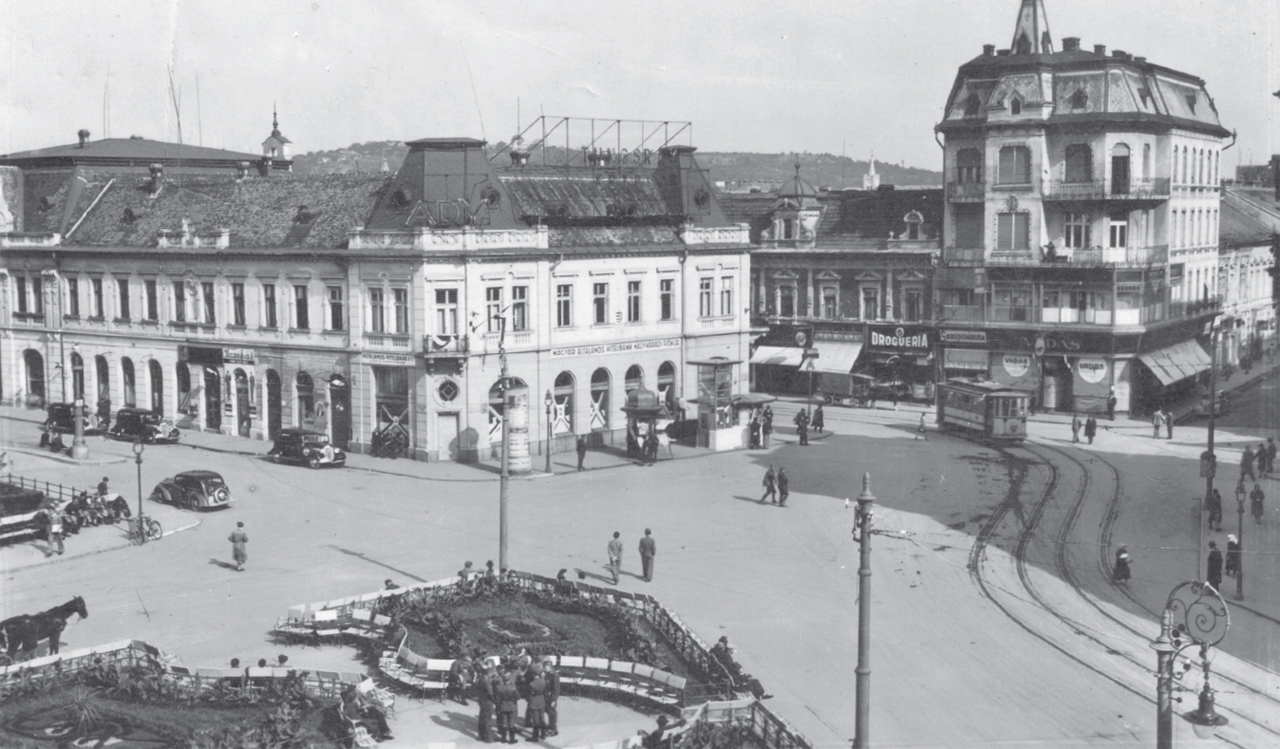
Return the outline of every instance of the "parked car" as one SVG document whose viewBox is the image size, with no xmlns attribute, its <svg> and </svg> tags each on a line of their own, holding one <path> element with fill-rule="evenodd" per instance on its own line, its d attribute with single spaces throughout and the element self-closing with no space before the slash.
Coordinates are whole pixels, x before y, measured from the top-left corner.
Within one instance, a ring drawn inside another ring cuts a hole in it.
<svg viewBox="0 0 1280 749">
<path fill-rule="evenodd" d="M 151 493 L 151 500 L 194 510 L 215 508 L 228 506 L 232 502 L 230 491 L 220 474 L 210 471 L 197 470 L 179 473 L 160 482 Z"/>
<path fill-rule="evenodd" d="M 106 434 L 113 439 L 129 441 L 139 441 L 149 444 L 173 444 L 178 442 L 181 432 L 174 426 L 173 422 L 166 419 L 161 415 L 147 410 L 134 408 L 123 408 L 116 412 L 115 421 Z"/>
<path fill-rule="evenodd" d="M 1218 391 L 1214 409 L 1214 417 L 1226 414 L 1229 410 L 1230 404 L 1228 394 L 1224 391 Z M 1210 409 L 1208 393 L 1202 395 L 1194 408 L 1194 414 L 1199 417 L 1208 417 Z"/>
<path fill-rule="evenodd" d="M 48 415 L 44 425 L 45 430 L 52 433 L 71 434 L 75 432 L 74 411 L 76 406 L 71 403 L 54 403 L 47 406 Z M 80 407 L 84 423 L 83 434 L 88 436 L 101 435 L 106 429 L 106 425 L 101 423 L 97 415 L 89 409 L 88 405 L 82 403 Z"/>
<path fill-rule="evenodd" d="M 275 462 L 283 462 L 307 465 L 312 468 L 331 467 L 339 467 L 345 464 L 345 453 L 331 445 L 328 437 L 325 433 L 295 428 L 287 428 L 281 430 L 276 437 L 272 448 L 268 453 L 268 457 Z"/>
</svg>

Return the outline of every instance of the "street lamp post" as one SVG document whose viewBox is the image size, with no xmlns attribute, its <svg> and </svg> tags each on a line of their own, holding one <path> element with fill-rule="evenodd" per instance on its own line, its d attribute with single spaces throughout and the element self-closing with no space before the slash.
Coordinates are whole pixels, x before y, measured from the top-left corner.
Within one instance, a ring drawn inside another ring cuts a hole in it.
<svg viewBox="0 0 1280 749">
<path fill-rule="evenodd" d="M 1204 474 L 1206 479 L 1205 503 L 1207 507 L 1213 492 L 1216 469 L 1216 457 L 1214 453 L 1217 399 L 1216 387 L 1218 351 L 1217 336 L 1218 332 L 1215 323 L 1211 321 L 1210 329 L 1211 366 L 1209 383 L 1207 448 L 1202 457 L 1202 462 L 1205 466 Z"/>
<path fill-rule="evenodd" d="M 501 469 L 500 474 L 499 567 L 501 574 L 508 570 L 508 518 L 510 463 L 510 426 L 512 406 L 510 396 L 510 386 L 507 357 L 505 350 L 505 333 L 506 321 L 505 316 L 498 315 L 499 337 L 498 347 L 500 367 L 500 385 L 503 405 Z"/>
<path fill-rule="evenodd" d="M 551 454 L 553 435 L 553 426 L 551 416 L 554 399 L 549 388 L 545 394 L 544 399 L 547 437 L 545 450 L 546 458 L 545 472 L 551 474 Z"/>
<path fill-rule="evenodd" d="M 86 408 L 83 395 L 83 362 L 78 356 L 78 345 L 73 344 L 73 376 L 72 380 L 74 393 L 73 405 L 74 415 L 74 437 L 70 452 L 71 459 L 83 460 L 88 457 L 87 445 L 84 438 L 84 421 Z"/>
<path fill-rule="evenodd" d="M 858 658 L 855 672 L 856 704 L 854 749 L 869 749 L 870 662 L 871 586 L 871 510 L 876 497 L 871 493 L 869 473 L 864 473 L 862 491 L 857 498 L 857 515 L 855 529 L 855 537 L 860 543 L 858 614 Z"/>
<path fill-rule="evenodd" d="M 1243 520 L 1246 491 L 1243 475 L 1236 488 L 1237 511 L 1238 517 L 1237 556 L 1239 563 L 1236 570 L 1236 600 L 1243 600 L 1243 567 L 1244 553 Z"/>
<path fill-rule="evenodd" d="M 142 457 L 144 449 L 143 443 L 139 440 L 134 443 L 132 448 L 135 455 L 135 460 L 137 468 L 137 489 L 138 511 L 137 516 L 139 535 L 145 542 L 145 534 L 142 523 L 143 514 L 142 493 L 142 479 L 141 472 L 143 460 Z"/>
<path fill-rule="evenodd" d="M 1214 690 L 1210 687 L 1211 648 L 1222 640 L 1230 626 L 1229 611 L 1219 593 L 1210 584 L 1194 581 L 1181 583 L 1171 592 L 1162 614 L 1160 635 L 1149 645 L 1157 654 L 1157 749 L 1172 749 L 1173 683 L 1183 678 L 1194 665 L 1190 662 L 1186 663 L 1179 672 L 1176 668 L 1179 656 L 1188 649 L 1198 648 L 1204 683 L 1198 694 L 1197 708 L 1183 715 L 1198 736 L 1207 737 L 1218 727 L 1227 723 L 1229 719 L 1216 713 L 1214 702 Z"/>
</svg>

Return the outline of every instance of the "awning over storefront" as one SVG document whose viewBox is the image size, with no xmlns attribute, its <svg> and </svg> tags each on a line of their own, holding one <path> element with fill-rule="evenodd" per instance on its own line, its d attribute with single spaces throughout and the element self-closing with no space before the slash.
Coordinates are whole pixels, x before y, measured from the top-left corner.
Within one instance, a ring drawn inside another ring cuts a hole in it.
<svg viewBox="0 0 1280 749">
<path fill-rule="evenodd" d="M 818 341 L 815 346 L 820 356 L 814 361 L 813 371 L 822 372 L 846 374 L 850 373 L 862 350 L 862 343 L 840 341 Z"/>
<path fill-rule="evenodd" d="M 1139 354 L 1139 358 L 1165 386 L 1169 385 L 1207 370 L 1211 367 L 1211 358 L 1195 340 L 1188 340 L 1166 348 L 1144 354 Z"/>
<path fill-rule="evenodd" d="M 756 350 L 749 360 L 749 364 L 764 364 L 797 367 L 801 364 L 804 349 L 796 347 L 781 347 L 761 345 Z"/>
</svg>

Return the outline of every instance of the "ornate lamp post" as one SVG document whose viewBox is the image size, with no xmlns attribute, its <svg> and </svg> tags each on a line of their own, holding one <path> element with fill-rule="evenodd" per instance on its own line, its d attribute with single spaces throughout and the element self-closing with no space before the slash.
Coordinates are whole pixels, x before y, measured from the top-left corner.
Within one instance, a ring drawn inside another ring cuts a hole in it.
<svg viewBox="0 0 1280 749">
<path fill-rule="evenodd" d="M 1172 700 L 1173 682 L 1181 680 L 1196 665 L 1189 660 L 1178 670 L 1177 662 L 1183 651 L 1198 647 L 1203 676 L 1203 685 L 1198 695 L 1198 708 L 1183 715 L 1199 737 L 1206 738 L 1218 727 L 1227 723 L 1229 719 L 1216 713 L 1214 705 L 1214 691 L 1210 686 L 1211 647 L 1222 641 L 1230 625 L 1229 612 L 1221 596 L 1207 583 L 1195 581 L 1181 583 L 1171 592 L 1162 615 L 1160 636 L 1149 645 L 1157 654 L 1157 749 L 1172 749 Z"/>
<path fill-rule="evenodd" d="M 854 749 L 869 749 L 870 657 L 870 629 L 871 601 L 870 597 L 871 559 L 871 510 L 876 497 L 871 493 L 869 473 L 864 473 L 862 491 L 857 498 L 857 514 L 854 536 L 860 543 L 859 580 L 859 597 L 858 601 L 859 615 L 858 659 L 856 669 L 856 704 Z"/>
<path fill-rule="evenodd" d="M 551 455 L 553 435 L 553 427 L 551 415 L 554 399 L 549 388 L 545 393 L 544 400 L 547 436 L 545 449 L 546 459 L 545 472 L 551 474 Z"/>
<path fill-rule="evenodd" d="M 138 510 L 137 517 L 139 537 L 145 542 L 146 536 L 143 524 L 143 514 L 142 493 L 141 470 L 143 461 L 142 457 L 144 449 L 142 441 L 140 439 L 133 444 L 132 449 L 135 455 L 135 460 L 137 468 L 137 488 Z"/>
<path fill-rule="evenodd" d="M 1243 520 L 1246 492 L 1243 475 L 1237 485 L 1235 493 L 1237 502 L 1238 523 L 1237 552 L 1240 563 L 1236 572 L 1236 600 L 1243 600 L 1243 540 Z"/>
<path fill-rule="evenodd" d="M 88 452 L 84 437 L 85 404 L 83 394 L 83 361 L 78 355 L 78 344 L 73 344 L 73 351 L 72 358 L 74 399 L 73 403 L 74 419 L 74 437 L 70 452 L 71 459 L 83 460 L 88 457 Z"/>
</svg>

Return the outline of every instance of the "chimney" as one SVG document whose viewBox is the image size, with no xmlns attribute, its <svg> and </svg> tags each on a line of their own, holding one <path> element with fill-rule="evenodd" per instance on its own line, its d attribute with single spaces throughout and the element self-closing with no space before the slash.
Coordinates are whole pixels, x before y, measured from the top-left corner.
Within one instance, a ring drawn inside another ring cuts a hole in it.
<svg viewBox="0 0 1280 749">
<path fill-rule="evenodd" d="M 1132 58 L 1134 62 L 1142 64 L 1147 62 L 1147 58 L 1144 56 L 1136 56 Z"/>
<path fill-rule="evenodd" d="M 997 51 L 997 56 L 1003 57 L 1004 56 L 1008 56 L 1012 53 L 1010 49 L 1002 49 Z"/>
<path fill-rule="evenodd" d="M 164 168 L 163 164 L 157 163 L 149 165 L 149 170 L 151 177 L 150 187 L 149 191 L 153 196 L 159 193 L 161 188 L 164 172 Z"/>
<path fill-rule="evenodd" d="M 80 129 L 77 134 L 79 141 L 79 148 L 85 148 L 90 136 L 90 131 L 86 129 Z"/>
<path fill-rule="evenodd" d="M 1073 51 L 1078 51 L 1080 48 L 1080 37 L 1065 37 L 1062 41 L 1064 52 Z"/>
<path fill-rule="evenodd" d="M 1128 56 L 1127 53 L 1122 50 L 1117 49 L 1112 51 L 1112 57 L 1115 59 L 1127 59 Z"/>
<path fill-rule="evenodd" d="M 1094 53 L 1096 54 L 1105 56 L 1106 52 L 1106 45 L 1096 44 L 1094 46 Z"/>
<path fill-rule="evenodd" d="M 983 47 L 983 57 L 990 57 L 994 56 L 995 52 L 995 45 L 991 44 L 984 44 Z"/>
</svg>

